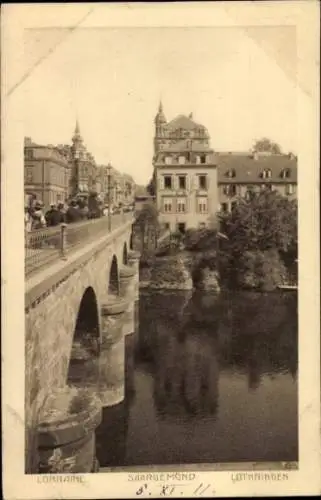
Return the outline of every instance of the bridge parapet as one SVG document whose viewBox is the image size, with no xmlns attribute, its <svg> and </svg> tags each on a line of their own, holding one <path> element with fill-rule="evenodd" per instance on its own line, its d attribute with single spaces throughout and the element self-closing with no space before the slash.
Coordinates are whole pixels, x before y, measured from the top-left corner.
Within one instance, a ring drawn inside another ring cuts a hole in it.
<svg viewBox="0 0 321 500">
<path fill-rule="evenodd" d="M 61 224 L 60 226 L 41 229 L 36 230 L 25 234 L 25 275 L 28 277 L 47 265 L 56 262 L 61 259 L 65 259 L 67 255 L 85 244 L 90 242 L 106 233 L 112 232 L 123 225 L 134 220 L 132 213 L 112 214 L 109 225 L 109 217 L 104 217 L 71 224 Z"/>
</svg>

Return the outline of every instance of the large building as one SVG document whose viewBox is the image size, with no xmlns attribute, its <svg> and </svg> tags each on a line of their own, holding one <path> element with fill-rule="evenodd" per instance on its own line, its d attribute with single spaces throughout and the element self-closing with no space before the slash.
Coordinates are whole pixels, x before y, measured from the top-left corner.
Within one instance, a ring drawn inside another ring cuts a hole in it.
<svg viewBox="0 0 321 500">
<path fill-rule="evenodd" d="M 24 143 L 24 176 L 25 198 L 25 205 L 29 204 L 32 199 L 41 200 L 47 208 L 49 205 L 65 201 L 68 197 L 69 186 L 70 168 L 68 157 L 62 153 L 59 149 L 51 145 L 44 146 L 36 144 L 27 136 Z"/>
<path fill-rule="evenodd" d="M 217 172 L 216 157 L 209 144 L 209 135 L 207 129 L 193 120 L 192 113 L 188 116 L 180 115 L 168 122 L 165 117 L 161 102 L 155 120 L 154 156 L 153 160 L 154 174 L 156 182 L 156 200 L 160 223 L 172 231 L 184 231 L 189 228 L 204 227 L 214 220 L 218 209 Z"/>
<path fill-rule="evenodd" d="M 89 194 L 96 191 L 96 185 L 97 167 L 93 155 L 88 152 L 81 136 L 78 122 L 77 120 L 75 131 L 72 140 L 72 145 L 70 149 L 71 153 L 71 159 L 70 157 L 71 167 L 70 190 L 70 195 L 79 197 L 88 198 Z"/>
<path fill-rule="evenodd" d="M 276 154 L 264 152 L 254 152 L 232 153 L 218 153 L 218 182 L 220 210 L 225 212 L 230 211 L 240 198 L 248 197 L 263 190 L 276 190 L 281 194 L 291 199 L 296 198 L 297 194 L 297 158 L 292 154 Z"/>
</svg>

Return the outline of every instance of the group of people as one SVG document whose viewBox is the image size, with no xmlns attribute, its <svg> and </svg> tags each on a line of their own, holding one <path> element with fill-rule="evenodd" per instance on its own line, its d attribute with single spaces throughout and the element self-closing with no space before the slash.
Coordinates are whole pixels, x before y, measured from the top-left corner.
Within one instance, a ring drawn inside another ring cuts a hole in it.
<svg viewBox="0 0 321 500">
<path fill-rule="evenodd" d="M 45 211 L 44 208 L 44 204 L 40 201 L 36 201 L 34 205 L 25 207 L 25 227 L 28 232 L 46 227 L 51 227 L 56 226 L 62 223 L 72 223 L 79 222 L 86 219 L 91 218 L 88 207 L 82 200 L 72 200 L 67 207 L 64 203 L 51 204 L 49 210 Z"/>
</svg>

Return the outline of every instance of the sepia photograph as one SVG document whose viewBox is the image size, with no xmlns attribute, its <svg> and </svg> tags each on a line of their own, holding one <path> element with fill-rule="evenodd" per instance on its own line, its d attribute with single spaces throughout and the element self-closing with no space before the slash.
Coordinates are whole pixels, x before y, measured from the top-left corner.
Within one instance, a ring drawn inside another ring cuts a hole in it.
<svg viewBox="0 0 321 500">
<path fill-rule="evenodd" d="M 270 2 L 250 6 L 256 17 L 243 15 L 242 24 L 219 21 L 221 15 L 233 19 L 227 2 L 219 2 L 207 13 L 215 21 L 201 24 L 191 11 L 196 2 L 176 5 L 94 4 L 38 5 L 21 32 L 19 71 L 6 81 L 6 98 L 14 107 L 19 138 L 4 143 L 15 149 L 16 179 L 5 170 L 5 208 L 13 208 L 17 223 L 5 228 L 6 270 L 9 257 L 13 260 L 11 280 L 21 272 L 21 288 L 9 312 L 21 316 L 19 340 L 21 363 L 7 355 L 7 371 L 21 365 L 18 406 L 11 404 L 9 412 L 20 425 L 21 474 L 39 491 L 27 498 L 57 498 L 59 488 L 72 488 L 58 498 L 76 498 L 77 485 L 116 476 L 128 487 L 97 493 L 89 487 L 80 498 L 108 498 L 144 496 L 218 496 L 216 482 L 196 474 L 227 472 L 235 493 L 220 490 L 220 496 L 260 495 L 260 486 L 291 489 L 289 481 L 308 467 L 302 457 L 300 417 L 303 411 L 313 414 L 305 446 L 315 446 L 314 454 L 320 462 L 319 412 L 320 406 L 318 357 L 320 336 L 315 320 L 319 306 L 316 262 L 318 225 L 311 234 L 311 216 L 316 210 L 316 158 L 305 160 L 310 141 L 302 152 L 302 138 L 312 123 L 304 124 L 300 92 L 312 98 L 299 80 L 302 36 L 294 22 L 283 22 L 282 4 L 288 4 L 296 17 L 302 2 L 280 2 L 273 22 L 259 19 Z M 303 295 L 309 284 L 310 279 L 311 331 L 309 350 L 315 393 L 302 404 L 300 391 L 310 363 L 300 355 Z M 32 6 L 5 7 L 21 24 Z M 312 487 L 320 490 L 320 464 L 314 463 Z M 186 25 L 175 20 L 180 11 L 188 13 Z M 21 252 L 14 258 L 14 227 Z M 251 484 L 248 493 L 237 489 L 241 482 Z M 309 229 L 309 239 L 302 238 L 301 224 Z M 149 21 L 153 12 L 157 22 L 140 20 L 144 10 Z M 4 332 L 14 345 L 14 330 Z M 302 198 L 308 206 L 305 219 Z M 311 264 L 303 274 L 306 260 Z"/>
</svg>

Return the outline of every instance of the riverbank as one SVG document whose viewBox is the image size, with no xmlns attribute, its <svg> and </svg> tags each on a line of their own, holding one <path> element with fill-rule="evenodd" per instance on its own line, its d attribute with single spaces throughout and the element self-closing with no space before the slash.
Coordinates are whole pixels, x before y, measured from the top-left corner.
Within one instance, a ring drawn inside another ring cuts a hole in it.
<svg viewBox="0 0 321 500">
<path fill-rule="evenodd" d="M 238 262 L 234 264 L 224 256 L 217 259 L 215 252 L 193 252 L 182 250 L 172 254 L 159 256 L 155 255 L 148 263 L 144 262 L 140 269 L 140 289 L 189 290 L 195 289 L 218 292 L 222 289 L 241 290 L 249 290 L 267 292 L 283 289 L 297 291 L 297 282 L 287 269 L 278 253 L 273 249 L 266 252 L 247 252 L 239 258 Z"/>
</svg>

